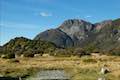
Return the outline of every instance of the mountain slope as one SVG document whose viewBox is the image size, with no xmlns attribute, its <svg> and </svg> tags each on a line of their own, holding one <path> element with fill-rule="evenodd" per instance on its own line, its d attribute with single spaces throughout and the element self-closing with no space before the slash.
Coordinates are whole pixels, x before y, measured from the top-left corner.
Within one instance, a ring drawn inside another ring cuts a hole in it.
<svg viewBox="0 0 120 80">
<path fill-rule="evenodd" d="M 87 41 L 88 38 L 91 37 L 92 33 L 93 35 L 94 25 L 89 22 L 87 22 L 82 20 L 74 19 L 69 19 L 71 20 L 67 20 L 58 28 L 60 29 L 64 32 L 70 36 L 74 43 L 74 46 L 79 46 L 83 44 L 81 43 L 86 43 L 83 41 Z"/>
<path fill-rule="evenodd" d="M 49 41 L 55 43 L 57 46 L 66 48 L 66 47 L 81 46 L 79 45 L 84 44 L 84 41 L 87 41 L 89 37 L 91 37 L 93 33 L 94 25 L 88 22 L 81 20 L 74 19 L 72 20 L 71 18 L 70 20 L 66 20 L 63 24 L 56 29 L 53 29 L 45 31 L 37 35 L 34 39 L 35 40 L 41 40 L 39 39 Z"/>
<path fill-rule="evenodd" d="M 59 29 L 50 29 L 52 30 L 48 30 L 37 35 L 34 40 L 43 40 L 52 42 L 56 44 L 57 46 L 62 47 L 72 47 L 73 45 L 72 39 L 65 33 Z"/>
<path fill-rule="evenodd" d="M 120 49 L 120 39 L 119 41 L 120 37 L 120 19 L 115 19 L 117 20 L 114 20 L 110 23 L 112 24 L 107 25 L 102 28 L 101 29 L 97 34 L 95 41 L 96 42 L 96 46 L 101 49 L 104 50 L 119 49 Z"/>
<path fill-rule="evenodd" d="M 83 21 L 85 20 L 71 19 L 67 20 L 56 29 L 50 30 L 48 30 L 42 33 L 38 34 L 35 38 L 35 40 L 40 40 L 40 39 L 52 42 L 56 44 L 57 46 L 62 47 L 89 47 L 90 44 L 94 45 L 94 47 L 100 50 L 107 51 L 115 49 L 119 50 L 120 48 L 120 18 L 119 18 L 115 20 L 107 20 L 97 23 L 93 24 L 89 22 Z M 67 40 L 67 45 L 66 43 Z"/>
</svg>

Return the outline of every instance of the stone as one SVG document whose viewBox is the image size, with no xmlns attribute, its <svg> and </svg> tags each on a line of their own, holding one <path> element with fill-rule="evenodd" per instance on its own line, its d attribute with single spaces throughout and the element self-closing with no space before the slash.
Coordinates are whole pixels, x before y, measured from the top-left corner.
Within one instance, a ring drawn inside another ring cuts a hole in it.
<svg viewBox="0 0 120 80">
<path fill-rule="evenodd" d="M 106 67 L 102 67 L 100 72 L 102 73 L 100 74 L 105 74 L 109 72 L 110 72 L 108 68 Z"/>
<path fill-rule="evenodd" d="M 43 56 L 41 54 L 35 54 L 34 57 L 36 57 Z"/>
<path fill-rule="evenodd" d="M 16 54 L 15 53 L 15 58 L 19 58 L 21 56 Z"/>
<path fill-rule="evenodd" d="M 120 41 L 120 37 L 119 36 L 118 41 Z"/>
<path fill-rule="evenodd" d="M 1 54 L 1 58 L 5 58 L 7 56 L 3 54 L 2 56 Z"/>
<path fill-rule="evenodd" d="M 24 54 L 23 54 L 19 57 L 24 58 Z"/>
<path fill-rule="evenodd" d="M 42 56 L 45 57 L 49 57 L 51 55 L 47 54 L 43 54 Z"/>
<path fill-rule="evenodd" d="M 98 80 L 106 80 L 106 79 L 102 77 L 103 78 L 98 78 Z"/>
</svg>

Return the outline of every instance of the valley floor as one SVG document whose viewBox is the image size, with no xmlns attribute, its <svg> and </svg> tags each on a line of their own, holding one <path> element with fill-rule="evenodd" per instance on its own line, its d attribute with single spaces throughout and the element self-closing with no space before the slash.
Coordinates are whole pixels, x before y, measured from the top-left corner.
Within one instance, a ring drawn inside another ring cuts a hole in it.
<svg viewBox="0 0 120 80">
<path fill-rule="evenodd" d="M 42 69 L 49 70 L 62 69 L 67 72 L 69 76 L 70 74 L 70 79 L 73 80 L 96 80 L 100 77 L 105 77 L 106 79 L 107 80 L 119 80 L 120 78 L 120 57 L 118 56 L 109 56 L 104 55 L 100 56 L 84 56 L 80 58 L 75 56 L 69 57 L 51 57 L 53 56 L 46 57 L 42 57 L 26 58 L 8 59 L 1 59 L 0 57 L 0 76 L 7 76 L 16 77 L 20 76 L 21 77 L 25 77 L 29 75 L 33 75 L 37 72 Z M 105 74 L 101 74 L 100 71 L 103 66 L 104 65 L 106 65 L 108 69 L 109 67 L 110 72 Z"/>
</svg>

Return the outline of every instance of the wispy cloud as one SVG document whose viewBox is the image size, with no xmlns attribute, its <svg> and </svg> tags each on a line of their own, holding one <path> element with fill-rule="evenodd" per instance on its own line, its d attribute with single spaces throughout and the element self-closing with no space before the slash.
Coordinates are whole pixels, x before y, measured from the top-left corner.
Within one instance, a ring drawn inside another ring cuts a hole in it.
<svg viewBox="0 0 120 80">
<path fill-rule="evenodd" d="M 84 17 L 86 18 L 91 18 L 93 16 L 88 15 L 86 16 Z"/>
<path fill-rule="evenodd" d="M 40 12 L 40 16 L 45 17 L 53 16 L 52 15 L 52 13 L 42 12 Z"/>
</svg>

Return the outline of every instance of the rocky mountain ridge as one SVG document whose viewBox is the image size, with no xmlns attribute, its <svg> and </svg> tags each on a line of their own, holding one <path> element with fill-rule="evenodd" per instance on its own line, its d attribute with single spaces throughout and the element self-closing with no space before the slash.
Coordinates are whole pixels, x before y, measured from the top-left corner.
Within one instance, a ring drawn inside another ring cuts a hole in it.
<svg viewBox="0 0 120 80">
<path fill-rule="evenodd" d="M 72 47 L 70 46 L 74 47 L 78 46 L 83 47 L 88 45 L 92 43 L 96 45 L 96 46 L 101 45 L 100 48 L 105 45 L 108 44 L 113 45 L 112 41 L 113 42 L 117 43 L 119 44 L 118 40 L 120 37 L 120 18 L 119 18 L 115 20 L 107 20 L 97 23 L 93 24 L 89 22 L 83 20 L 75 19 L 71 19 L 67 20 L 57 28 L 52 30 L 48 30 L 37 35 L 34 39 L 37 40 L 41 39 L 47 41 L 53 42 L 54 43 L 58 46 L 66 48 L 67 47 Z M 64 33 L 64 35 L 61 35 L 61 33 Z M 59 30 L 59 32 L 55 32 L 58 30 Z M 43 35 L 46 34 L 49 33 L 48 35 Z M 104 45 L 101 44 L 105 43 L 104 44 Z M 111 47 L 110 49 L 112 49 Z M 113 40 L 114 39 L 116 40 Z"/>
</svg>

